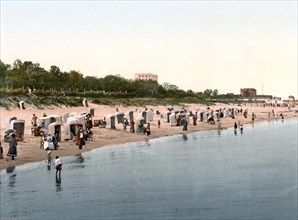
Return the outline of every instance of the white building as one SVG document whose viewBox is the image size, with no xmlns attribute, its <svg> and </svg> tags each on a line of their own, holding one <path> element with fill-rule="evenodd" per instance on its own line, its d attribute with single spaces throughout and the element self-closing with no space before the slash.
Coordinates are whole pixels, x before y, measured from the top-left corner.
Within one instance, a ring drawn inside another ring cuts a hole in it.
<svg viewBox="0 0 298 220">
<path fill-rule="evenodd" d="M 158 81 L 158 75 L 150 73 L 135 73 L 135 80 L 142 80 L 146 81 L 150 80 L 154 81 Z"/>
</svg>

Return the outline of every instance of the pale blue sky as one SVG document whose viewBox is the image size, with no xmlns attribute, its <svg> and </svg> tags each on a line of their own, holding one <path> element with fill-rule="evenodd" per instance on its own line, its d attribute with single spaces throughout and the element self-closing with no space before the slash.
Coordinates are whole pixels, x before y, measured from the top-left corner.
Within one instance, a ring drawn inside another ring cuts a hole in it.
<svg viewBox="0 0 298 220">
<path fill-rule="evenodd" d="M 62 71 L 78 70 L 86 76 L 92 76 L 103 77 L 109 74 L 119 74 L 128 79 L 133 78 L 134 73 L 150 72 L 158 75 L 160 84 L 167 82 L 176 85 L 183 90 L 203 91 L 207 89 L 217 89 L 224 94 L 230 92 L 239 94 L 240 88 L 252 87 L 257 89 L 258 94 L 262 94 L 262 83 L 264 94 L 270 94 L 284 98 L 290 95 L 298 96 L 297 89 L 297 1 L 5 1 L 1 0 L 1 60 L 11 65 L 15 59 L 28 60 L 38 63 L 47 70 L 52 65 L 59 66 Z"/>
</svg>

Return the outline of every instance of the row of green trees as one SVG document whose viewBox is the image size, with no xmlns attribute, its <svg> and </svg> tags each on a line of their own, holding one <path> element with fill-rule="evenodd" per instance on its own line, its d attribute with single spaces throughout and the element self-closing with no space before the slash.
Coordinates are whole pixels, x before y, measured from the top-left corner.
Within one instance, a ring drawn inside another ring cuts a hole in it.
<svg viewBox="0 0 298 220">
<path fill-rule="evenodd" d="M 51 93 L 76 94 L 84 92 L 90 95 L 109 96 L 114 93 L 114 97 L 140 97 L 161 98 L 170 97 L 175 98 L 192 97 L 196 97 L 200 99 L 204 99 L 212 97 L 219 97 L 218 90 L 207 89 L 203 92 L 195 92 L 191 90 L 184 91 L 180 89 L 175 85 L 169 83 L 165 83 L 161 85 L 154 81 L 129 80 L 124 78 L 119 75 L 110 75 L 100 78 L 92 76 L 85 76 L 81 73 L 79 71 L 73 70 L 66 72 L 61 71 L 60 68 L 54 65 L 48 70 L 45 69 L 38 64 L 31 61 L 22 62 L 21 60 L 17 60 L 11 65 L 3 63 L 0 59 L 0 89 L 13 90 L 22 88 L 22 91 L 30 89 L 33 93 L 39 94 L 46 91 Z"/>
</svg>

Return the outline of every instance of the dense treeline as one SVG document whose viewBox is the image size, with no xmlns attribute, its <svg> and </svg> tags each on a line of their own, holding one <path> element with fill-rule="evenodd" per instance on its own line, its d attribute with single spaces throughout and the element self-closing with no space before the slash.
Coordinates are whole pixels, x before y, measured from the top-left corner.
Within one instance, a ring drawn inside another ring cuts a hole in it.
<svg viewBox="0 0 298 220">
<path fill-rule="evenodd" d="M 217 89 L 213 90 L 207 89 L 203 92 L 195 92 L 191 90 L 184 91 L 180 89 L 175 85 L 169 83 L 165 83 L 161 85 L 154 81 L 129 80 L 124 78 L 119 75 L 110 75 L 100 78 L 92 76 L 85 76 L 81 73 L 79 71 L 73 70 L 66 72 L 61 71 L 59 67 L 52 65 L 49 70 L 46 70 L 37 63 L 30 61 L 21 62 L 21 60 L 17 60 L 11 65 L 3 63 L 0 59 L 0 87 L 1 97 L 18 96 L 27 95 L 31 93 L 33 96 L 40 97 L 48 96 L 57 97 L 61 96 L 68 97 L 87 97 L 95 99 L 102 98 L 110 99 L 113 98 L 121 99 L 130 98 L 135 98 L 174 99 L 182 99 L 194 101 L 203 102 L 207 99 L 216 98 L 230 98 L 226 96 L 219 95 Z"/>
</svg>

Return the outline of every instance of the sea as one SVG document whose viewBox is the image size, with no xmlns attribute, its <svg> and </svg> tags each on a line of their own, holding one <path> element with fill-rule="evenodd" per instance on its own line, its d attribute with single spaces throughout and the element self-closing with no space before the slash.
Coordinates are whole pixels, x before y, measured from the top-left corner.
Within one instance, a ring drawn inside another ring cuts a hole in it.
<svg viewBox="0 0 298 220">
<path fill-rule="evenodd" d="M 0 174 L 0 219 L 6 220 L 33 219 L 44 220 L 55 219 L 76 220 L 87 219 L 129 220 L 156 219 L 248 220 L 297 220 L 298 216 L 297 191 L 297 148 L 298 118 L 283 120 L 279 119 L 244 125 L 244 131 L 230 129 L 189 133 L 183 133 L 156 139 L 148 139 L 138 142 L 103 147 L 71 157 L 62 157 L 63 165 L 61 177 L 56 177 L 54 163 L 49 168 L 45 161 L 31 163 L 2 170 Z"/>
</svg>

